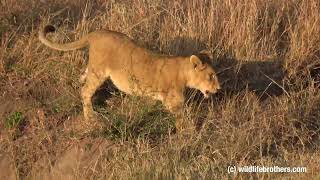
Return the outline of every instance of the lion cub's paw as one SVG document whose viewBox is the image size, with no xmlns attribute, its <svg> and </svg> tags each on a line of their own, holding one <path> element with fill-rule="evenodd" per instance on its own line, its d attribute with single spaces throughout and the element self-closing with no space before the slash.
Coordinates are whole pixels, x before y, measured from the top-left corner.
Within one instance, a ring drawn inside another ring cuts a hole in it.
<svg viewBox="0 0 320 180">
<path fill-rule="evenodd" d="M 183 134 L 187 133 L 187 134 L 196 132 L 196 127 L 191 123 L 186 122 L 182 119 L 177 119 L 175 124 L 176 128 L 175 129 L 177 134 Z"/>
</svg>

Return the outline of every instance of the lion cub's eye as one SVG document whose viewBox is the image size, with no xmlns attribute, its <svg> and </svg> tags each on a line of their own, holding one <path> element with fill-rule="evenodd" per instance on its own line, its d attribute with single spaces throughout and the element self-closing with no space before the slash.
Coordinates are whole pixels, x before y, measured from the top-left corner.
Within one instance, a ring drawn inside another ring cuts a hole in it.
<svg viewBox="0 0 320 180">
<path fill-rule="evenodd" d="M 210 74 L 209 76 L 209 80 L 212 81 L 215 79 L 215 75 L 214 74 Z"/>
</svg>

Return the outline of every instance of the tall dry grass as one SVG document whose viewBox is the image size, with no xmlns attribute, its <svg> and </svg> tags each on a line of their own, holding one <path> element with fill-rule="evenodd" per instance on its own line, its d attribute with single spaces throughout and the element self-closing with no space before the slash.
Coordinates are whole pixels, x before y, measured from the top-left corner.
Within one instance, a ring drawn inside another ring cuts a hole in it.
<svg viewBox="0 0 320 180">
<path fill-rule="evenodd" d="M 61 172 L 69 172 L 71 177 L 99 179 L 112 178 L 116 179 L 141 178 L 217 179 L 226 178 L 304 178 L 319 177 L 320 103 L 319 83 L 320 49 L 320 4 L 318 0 L 300 1 L 290 0 L 284 1 L 242 0 L 236 1 L 182 0 L 170 1 L 164 0 L 148 1 L 144 0 L 124 1 L 38 0 L 3 0 L 0 5 L 0 36 L 1 40 L 0 57 L 0 112 L 0 153 L 10 157 L 14 174 L 21 179 L 39 177 L 45 169 L 51 169 L 52 173 L 60 161 L 76 161 L 66 158 L 73 155 L 64 153 L 71 146 L 77 145 L 90 153 L 90 147 L 102 143 L 99 152 L 89 156 L 95 163 L 77 159 L 81 165 L 77 166 L 71 171 L 61 165 Z M 59 27 L 58 33 L 49 36 L 55 41 L 66 42 L 81 38 L 84 34 L 102 28 L 123 32 L 141 44 L 155 51 L 175 55 L 190 55 L 204 49 L 211 51 L 214 57 L 213 64 L 218 71 L 224 90 L 209 101 L 205 101 L 198 94 L 190 93 L 184 109 L 184 118 L 188 127 L 195 123 L 198 127 L 197 133 L 184 133 L 178 136 L 173 133 L 174 118 L 158 104 L 140 97 L 130 97 L 113 90 L 105 105 L 95 105 L 102 118 L 108 125 L 102 132 L 94 131 L 84 135 L 74 131 L 74 127 L 83 121 L 78 78 L 85 68 L 87 57 L 87 51 L 76 51 L 63 53 L 49 49 L 40 43 L 37 38 L 39 29 L 50 22 Z M 228 165 L 292 166 L 306 166 L 308 173 L 275 173 L 227 174 Z"/>
</svg>

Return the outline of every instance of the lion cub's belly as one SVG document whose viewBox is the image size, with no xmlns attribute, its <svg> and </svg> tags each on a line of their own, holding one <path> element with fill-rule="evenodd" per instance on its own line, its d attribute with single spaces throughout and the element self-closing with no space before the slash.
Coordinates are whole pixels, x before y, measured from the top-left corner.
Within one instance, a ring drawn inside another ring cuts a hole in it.
<svg viewBox="0 0 320 180">
<path fill-rule="evenodd" d="M 164 96 L 164 92 L 160 89 L 150 82 L 146 82 L 138 79 L 133 76 L 129 76 L 125 74 L 113 74 L 115 75 L 110 75 L 110 78 L 113 83 L 119 90 L 128 94 L 142 96 L 148 96 L 153 98 L 154 99 L 160 100 L 162 101 Z"/>
</svg>

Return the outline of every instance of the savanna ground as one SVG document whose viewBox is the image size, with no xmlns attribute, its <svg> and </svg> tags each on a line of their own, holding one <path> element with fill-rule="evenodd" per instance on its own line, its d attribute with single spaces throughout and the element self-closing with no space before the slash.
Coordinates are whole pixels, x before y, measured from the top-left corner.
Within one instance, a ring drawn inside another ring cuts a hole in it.
<svg viewBox="0 0 320 180">
<path fill-rule="evenodd" d="M 150 1 L 100 0 L 1 0 L 0 9 L 0 118 L 0 179 L 67 179 L 126 179 L 130 178 L 145 179 L 203 179 L 292 178 L 310 179 L 320 177 L 320 91 L 319 86 L 320 74 L 320 0 L 297 1 L 293 0 L 282 1 L 246 0 L 233 1 L 161 0 Z M 91 31 L 104 28 L 125 33 L 140 44 L 155 51 L 172 55 L 190 55 L 205 49 L 213 54 L 212 64 L 218 71 L 223 90 L 208 100 L 204 100 L 198 92 L 188 91 L 183 115 L 186 123 L 186 129 L 196 124 L 197 130 L 194 134 L 187 130 L 179 135 L 174 133 L 174 117 L 164 109 L 162 105 L 141 97 L 126 96 L 108 84 L 100 89 L 95 99 L 95 107 L 99 114 L 99 120 L 105 123 L 105 127 L 101 130 L 92 129 L 85 133 L 79 132 L 76 127 L 83 122 L 79 77 L 85 68 L 88 57 L 87 50 L 62 53 L 48 48 L 41 44 L 37 38 L 39 29 L 49 23 L 59 27 L 58 33 L 49 36 L 56 41 L 68 42 L 79 38 Z M 307 173 L 247 173 L 227 174 L 228 165 L 245 166 L 302 166 L 307 168 Z"/>
</svg>

